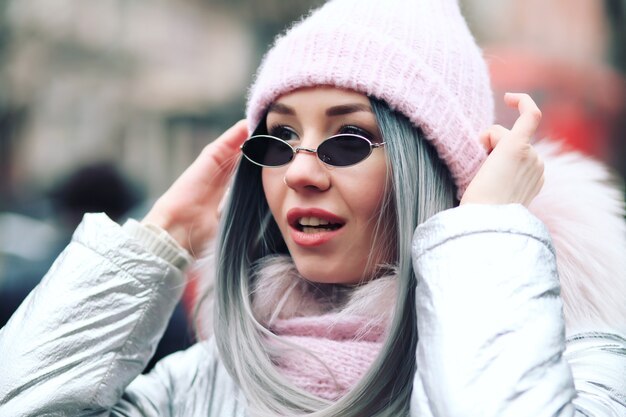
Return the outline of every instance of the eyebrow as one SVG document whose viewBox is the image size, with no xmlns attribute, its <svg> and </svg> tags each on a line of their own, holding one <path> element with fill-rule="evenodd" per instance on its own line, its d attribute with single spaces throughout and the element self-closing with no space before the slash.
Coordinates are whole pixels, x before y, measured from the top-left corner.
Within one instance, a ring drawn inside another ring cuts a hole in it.
<svg viewBox="0 0 626 417">
<path fill-rule="evenodd" d="M 339 105 L 330 108 L 326 110 L 326 116 L 337 116 L 344 115 L 357 112 L 367 112 L 372 113 L 372 110 L 369 105 L 357 103 L 353 104 Z"/>
<path fill-rule="evenodd" d="M 268 110 L 268 114 L 272 112 L 281 114 L 286 115 L 295 115 L 295 114 L 294 110 L 290 107 L 283 104 L 277 103 L 273 103 L 269 106 Z"/>
<path fill-rule="evenodd" d="M 325 112 L 327 116 L 337 116 L 349 114 L 357 112 L 367 112 L 372 113 L 372 109 L 368 104 L 355 103 L 351 104 L 339 105 L 328 108 Z M 290 107 L 286 105 L 279 103 L 273 103 L 269 106 L 268 113 L 273 112 L 285 115 L 295 115 L 295 111 Z"/>
</svg>

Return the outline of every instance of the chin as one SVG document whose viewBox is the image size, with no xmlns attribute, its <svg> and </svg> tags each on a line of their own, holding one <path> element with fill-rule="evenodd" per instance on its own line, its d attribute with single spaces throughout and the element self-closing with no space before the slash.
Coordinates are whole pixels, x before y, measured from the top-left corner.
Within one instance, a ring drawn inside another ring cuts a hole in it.
<svg viewBox="0 0 626 417">
<path fill-rule="evenodd" d="M 315 262 L 296 262 L 296 268 L 301 276 L 308 281 L 323 284 L 345 284 L 343 285 L 358 284 L 362 279 L 362 275 L 358 274 L 359 275 L 354 274 L 354 270 L 349 271 L 344 268 L 334 268 Z"/>
</svg>

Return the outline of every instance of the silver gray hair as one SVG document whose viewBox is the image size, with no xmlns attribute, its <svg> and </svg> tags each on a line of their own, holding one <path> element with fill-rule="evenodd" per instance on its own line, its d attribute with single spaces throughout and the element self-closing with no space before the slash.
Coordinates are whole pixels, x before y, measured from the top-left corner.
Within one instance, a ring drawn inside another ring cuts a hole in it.
<svg viewBox="0 0 626 417">
<path fill-rule="evenodd" d="M 456 189 L 448 171 L 431 146 L 405 116 L 393 111 L 382 101 L 369 99 L 385 143 L 390 189 L 386 194 L 377 223 L 377 242 L 373 243 L 372 251 L 387 248 L 395 256 L 398 283 L 395 305 L 389 307 L 393 314 L 388 335 L 377 358 L 363 377 L 345 396 L 335 402 L 324 400 L 295 386 L 277 370 L 273 358 L 280 352 L 268 347 L 267 339 L 276 337 L 256 319 L 252 311 L 251 298 L 255 263 L 266 256 L 289 253 L 266 202 L 261 182 L 261 169 L 243 159 L 235 175 L 230 197 L 224 209 L 216 250 L 216 276 L 214 325 L 216 341 L 223 363 L 245 394 L 251 416 L 266 417 L 273 416 L 399 416 L 408 414 L 415 370 L 415 351 L 418 338 L 415 313 L 415 276 L 412 265 L 411 244 L 415 228 L 434 214 L 454 206 Z"/>
</svg>

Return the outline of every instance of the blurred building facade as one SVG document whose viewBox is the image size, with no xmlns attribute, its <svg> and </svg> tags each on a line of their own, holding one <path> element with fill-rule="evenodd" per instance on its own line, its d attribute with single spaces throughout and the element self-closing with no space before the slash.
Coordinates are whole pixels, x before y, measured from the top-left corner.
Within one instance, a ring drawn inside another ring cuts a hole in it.
<svg viewBox="0 0 626 417">
<path fill-rule="evenodd" d="M 103 0 L 88 2 L 77 0 L 0 0 L 0 210 L 9 208 L 13 202 L 45 190 L 77 167 L 93 162 L 114 161 L 133 179 L 146 186 L 149 197 L 158 196 L 210 140 L 243 115 L 245 93 L 264 49 L 284 26 L 324 0 L 277 0 L 149 1 Z M 493 68 L 495 90 L 531 90 L 560 121 L 563 117 L 555 111 L 570 106 L 576 101 L 586 103 L 597 117 L 614 120 L 623 110 L 623 88 L 618 86 L 624 66 L 624 0 L 523 0 L 461 0 L 465 13 Z M 599 132 L 600 137 L 615 135 L 613 126 L 608 133 Z M 514 117 L 499 109 L 503 119 Z M 557 106 L 550 100 L 558 95 Z M 612 154 L 602 151 L 600 157 Z"/>
<path fill-rule="evenodd" d="M 196 2 L 101 0 L 92 3 L 75 0 L 3 0 L 0 4 L 1 50 L 0 147 L 1 153 L 0 208 L 9 206 L 9 199 L 20 199 L 26 190 L 41 191 L 53 185 L 54 181 L 79 166 L 104 160 L 116 161 L 127 174 L 147 186 L 149 196 L 159 195 L 206 144 L 226 127 L 243 116 L 245 92 L 263 49 L 285 21 L 302 13 L 316 3 L 312 1 L 268 2 L 264 5 L 251 1 Z"/>
<path fill-rule="evenodd" d="M 67 174 L 73 167 L 101 160 L 116 160 L 131 175 L 145 183 L 151 192 L 158 193 L 171 178 L 176 175 L 218 127 L 213 128 L 206 118 L 216 110 L 226 118 L 240 95 L 250 72 L 253 43 L 251 36 L 239 22 L 218 11 L 212 12 L 181 2 L 133 2 L 104 0 L 96 2 L 84 2 L 68 0 L 21 0 L 6 3 L 5 16 L 9 39 L 4 56 L 4 79 L 10 95 L 5 105 L 11 113 L 17 114 L 8 148 L 12 155 L 7 175 L 14 184 L 23 184 L 36 190 L 50 186 L 55 178 Z"/>
</svg>

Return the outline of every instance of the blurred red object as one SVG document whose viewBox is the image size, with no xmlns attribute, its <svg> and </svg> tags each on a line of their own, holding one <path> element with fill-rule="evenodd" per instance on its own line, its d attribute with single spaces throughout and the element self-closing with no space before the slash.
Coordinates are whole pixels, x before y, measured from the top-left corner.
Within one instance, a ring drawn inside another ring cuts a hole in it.
<svg viewBox="0 0 626 417">
<path fill-rule="evenodd" d="M 496 100 L 496 122 L 510 127 L 516 118 L 516 113 L 506 107 L 500 98 L 507 91 L 529 93 L 535 100 L 543 112 L 543 118 L 537 134 L 537 138 L 548 137 L 563 140 L 568 146 L 605 161 L 611 160 L 611 143 L 617 134 L 618 123 L 625 113 L 626 83 L 619 73 L 604 65 L 596 63 L 582 63 L 578 61 L 570 61 L 517 48 L 505 47 L 490 47 L 485 50 L 485 57 L 489 63 Z"/>
</svg>

